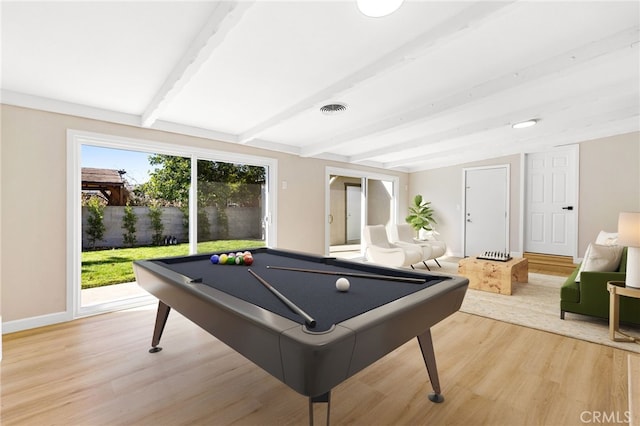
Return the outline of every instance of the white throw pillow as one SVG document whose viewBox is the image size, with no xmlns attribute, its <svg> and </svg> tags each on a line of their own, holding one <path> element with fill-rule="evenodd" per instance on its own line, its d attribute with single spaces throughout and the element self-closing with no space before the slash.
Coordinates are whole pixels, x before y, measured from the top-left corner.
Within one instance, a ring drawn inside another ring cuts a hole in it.
<svg viewBox="0 0 640 426">
<path fill-rule="evenodd" d="M 608 246 L 617 245 L 618 235 L 618 233 L 614 233 L 602 231 L 601 231 L 596 239 L 595 244 L 600 245 L 604 245 Z"/>
<path fill-rule="evenodd" d="M 586 271 L 611 272 L 617 270 L 619 266 L 621 258 L 623 247 L 616 245 L 602 245 L 590 243 L 587 249 L 575 281 L 580 282 L 581 272 Z"/>
</svg>

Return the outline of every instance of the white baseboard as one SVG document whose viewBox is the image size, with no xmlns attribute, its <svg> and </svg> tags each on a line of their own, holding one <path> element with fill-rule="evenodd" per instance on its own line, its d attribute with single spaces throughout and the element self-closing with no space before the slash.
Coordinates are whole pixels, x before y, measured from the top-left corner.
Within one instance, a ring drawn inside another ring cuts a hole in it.
<svg viewBox="0 0 640 426">
<path fill-rule="evenodd" d="M 22 319 L 18 320 L 3 322 L 2 325 L 2 334 L 12 333 L 29 329 L 70 321 L 73 319 L 71 314 L 67 312 L 59 312 L 56 313 Z"/>
</svg>

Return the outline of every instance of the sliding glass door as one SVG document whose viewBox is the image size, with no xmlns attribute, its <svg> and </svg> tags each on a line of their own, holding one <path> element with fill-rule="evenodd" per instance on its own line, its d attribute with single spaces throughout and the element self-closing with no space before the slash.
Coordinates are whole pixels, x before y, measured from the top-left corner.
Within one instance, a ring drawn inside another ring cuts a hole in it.
<svg viewBox="0 0 640 426">
<path fill-rule="evenodd" d="M 132 268 L 133 260 L 221 251 L 234 251 L 276 244 L 271 218 L 275 215 L 273 192 L 277 161 L 265 158 L 245 156 L 206 150 L 192 150 L 185 152 L 185 147 L 71 131 L 68 136 L 69 244 L 69 303 L 74 317 L 150 303 L 155 300 L 137 286 Z"/>
<path fill-rule="evenodd" d="M 396 222 L 397 208 L 397 200 L 396 193 L 399 180 L 397 177 L 347 169 L 327 167 L 326 172 L 326 205 L 327 223 L 325 241 L 325 254 L 345 258 L 354 258 L 361 257 L 364 253 L 364 248 L 361 243 L 361 237 L 364 226 L 374 224 L 392 225 Z"/>
<path fill-rule="evenodd" d="M 268 167 L 198 159 L 197 164 L 197 253 L 225 250 L 231 251 L 256 247 L 264 247 L 266 243 L 266 180 L 268 173 Z"/>
<path fill-rule="evenodd" d="M 153 257 L 163 257 L 189 254 L 188 230 L 185 223 L 189 210 L 190 158 L 130 150 L 98 145 L 82 144 L 80 148 L 81 160 L 80 184 L 81 222 L 81 260 L 79 312 L 100 311 L 121 303 L 129 304 L 138 299 L 145 300 L 147 295 L 135 282 L 132 265 L 132 261 Z"/>
</svg>

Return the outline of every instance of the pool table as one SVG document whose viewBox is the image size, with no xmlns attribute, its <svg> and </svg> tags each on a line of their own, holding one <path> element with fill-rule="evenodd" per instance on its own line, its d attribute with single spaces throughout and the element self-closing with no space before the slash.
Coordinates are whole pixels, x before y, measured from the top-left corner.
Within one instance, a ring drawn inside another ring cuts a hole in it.
<svg viewBox="0 0 640 426">
<path fill-rule="evenodd" d="M 159 299 L 157 314 L 150 352 L 160 351 L 159 344 L 170 310 L 174 309 L 299 393 L 309 398 L 310 423 L 313 423 L 313 403 L 327 402 L 327 422 L 329 418 L 330 394 L 332 388 L 413 338 L 417 336 L 434 392 L 428 398 L 436 403 L 442 401 L 430 328 L 459 309 L 468 286 L 468 280 L 462 277 L 383 267 L 369 264 L 270 248 L 250 249 L 254 261 L 250 266 L 213 264 L 207 254 L 148 260 L 133 262 L 138 284 Z M 337 291 L 336 279 L 344 276 L 351 282 L 348 291 Z M 300 311 L 295 311 L 278 296 L 283 296 Z"/>
</svg>

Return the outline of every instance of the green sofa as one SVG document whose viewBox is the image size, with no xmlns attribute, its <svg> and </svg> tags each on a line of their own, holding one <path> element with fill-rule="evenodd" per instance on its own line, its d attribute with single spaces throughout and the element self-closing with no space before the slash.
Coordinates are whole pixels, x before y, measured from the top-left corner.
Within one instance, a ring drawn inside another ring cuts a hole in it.
<svg viewBox="0 0 640 426">
<path fill-rule="evenodd" d="M 588 315 L 605 319 L 609 319 L 609 294 L 607 287 L 607 281 L 624 281 L 626 273 L 627 248 L 625 246 L 617 272 L 594 272 L 582 271 L 581 276 L 581 282 L 574 282 L 579 270 L 579 265 L 567 279 L 561 288 L 560 317 L 564 320 L 566 312 Z M 640 325 L 640 299 L 625 297 L 620 297 L 620 322 Z"/>
</svg>

